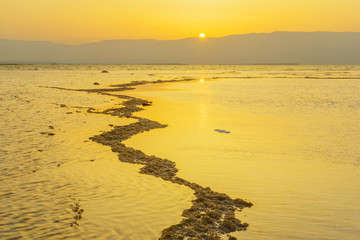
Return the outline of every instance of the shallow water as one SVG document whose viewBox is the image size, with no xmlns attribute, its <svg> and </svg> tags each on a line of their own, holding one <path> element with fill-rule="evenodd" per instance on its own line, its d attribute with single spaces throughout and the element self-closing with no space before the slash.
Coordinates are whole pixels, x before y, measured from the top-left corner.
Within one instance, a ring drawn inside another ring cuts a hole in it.
<svg viewBox="0 0 360 240">
<path fill-rule="evenodd" d="M 168 183 L 153 177 L 138 174 L 139 167 L 121 163 L 109 148 L 88 140 L 92 136 L 112 128 L 108 124 L 119 125 L 130 124 L 132 120 L 87 113 L 88 106 L 99 109 L 106 109 L 121 103 L 117 98 L 99 95 L 45 88 L 38 86 L 53 86 L 73 88 L 94 88 L 93 82 L 97 81 L 101 85 L 127 82 L 134 80 L 130 72 L 121 68 L 113 69 L 108 75 L 100 74 L 101 66 L 95 66 L 83 71 L 82 67 L 67 66 L 60 70 L 46 66 L 17 66 L 20 70 L 2 66 L 0 74 L 1 84 L 0 131 L 0 235 L 0 239 L 67 239 L 157 239 L 163 229 L 180 221 L 182 210 L 190 206 L 193 192 L 181 186 Z M 75 228 L 70 226 L 75 215 L 72 211 L 73 204 L 79 201 L 81 208 L 85 210 L 79 222 L 80 226 Z"/>
<path fill-rule="evenodd" d="M 247 74 L 250 78 L 221 78 L 214 80 L 210 76 L 201 78 L 196 82 L 171 84 L 159 86 L 141 86 L 130 94 L 152 100 L 155 104 L 151 108 L 136 115 L 143 117 L 150 117 L 157 121 L 169 124 L 169 128 L 161 129 L 135 136 L 124 144 L 141 149 L 146 153 L 168 158 L 176 162 L 179 169 L 179 176 L 228 194 L 232 197 L 242 197 L 254 203 L 253 207 L 239 214 L 239 218 L 251 224 L 248 230 L 234 234 L 239 238 L 252 239 L 357 239 L 360 234 L 358 223 L 360 219 L 360 184 L 358 180 L 360 173 L 360 141 L 358 137 L 360 133 L 359 121 L 360 113 L 360 76 L 359 67 L 348 67 L 346 73 L 333 67 L 309 67 L 304 71 L 300 66 L 292 72 L 280 71 L 272 68 Z M 227 130 L 229 134 L 219 133 L 216 129 Z M 241 73 L 241 77 L 247 73 Z"/>
<path fill-rule="evenodd" d="M 124 143 L 148 154 L 166 158 L 176 162 L 180 177 L 235 197 L 245 198 L 254 203 L 253 207 L 239 214 L 239 218 L 251 224 L 247 231 L 233 234 L 241 238 L 256 239 L 356 239 L 360 235 L 359 216 L 359 141 L 360 67 L 353 66 L 89 66 L 0 66 L 0 166 L 0 205 L 0 235 L 2 239 L 15 238 L 24 239 L 47 238 L 157 239 L 163 229 L 180 222 L 182 211 L 190 206 L 193 195 L 189 189 L 150 176 L 137 174 L 139 167 L 120 162 L 109 148 L 87 140 L 91 136 L 110 129 L 110 125 L 127 125 L 131 120 L 86 113 L 87 108 L 107 109 L 122 102 L 114 97 L 39 87 L 50 86 L 69 88 L 100 88 L 108 85 L 129 82 L 197 78 L 195 82 L 146 85 L 125 93 L 154 101 L 154 105 L 137 114 L 170 126 L 163 129 L 157 129 L 133 137 Z M 70 208 L 79 200 L 84 212 L 77 228 L 70 227 L 74 214 Z M 220 129 L 231 132 L 227 134 L 215 130 Z M 50 136 L 39 132 L 56 134 Z M 109 74 L 101 73 L 105 68 Z"/>
</svg>

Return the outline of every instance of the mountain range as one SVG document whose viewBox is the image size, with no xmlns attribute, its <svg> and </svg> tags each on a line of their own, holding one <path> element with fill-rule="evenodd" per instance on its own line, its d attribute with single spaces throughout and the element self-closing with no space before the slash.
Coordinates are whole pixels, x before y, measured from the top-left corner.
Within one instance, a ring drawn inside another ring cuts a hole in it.
<svg viewBox="0 0 360 240">
<path fill-rule="evenodd" d="M 174 40 L 155 40 L 151 39 L 133 40 L 124 39 L 118 40 L 108 40 L 99 42 L 76 45 L 57 44 L 49 42 L 0 39 L 0 64 L 7 64 L 205 64 L 303 64 L 346 65 L 360 65 L 360 32 L 274 32 L 272 33 L 256 33 L 227 36 L 223 37 L 189 38 Z"/>
</svg>

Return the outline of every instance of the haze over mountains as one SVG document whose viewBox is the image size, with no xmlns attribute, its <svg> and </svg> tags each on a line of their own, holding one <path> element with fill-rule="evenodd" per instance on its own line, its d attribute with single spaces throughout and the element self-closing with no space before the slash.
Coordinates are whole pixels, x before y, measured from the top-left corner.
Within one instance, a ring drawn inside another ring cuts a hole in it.
<svg viewBox="0 0 360 240">
<path fill-rule="evenodd" d="M 213 38 L 189 38 L 177 40 L 153 40 L 149 39 L 139 40 L 110 40 L 94 43 L 78 45 L 69 45 L 38 41 L 0 40 L 0 63 L 20 64 L 24 63 L 35 64 L 46 64 L 50 63 L 63 64 L 326 64 L 355 65 L 360 64 L 360 32 L 275 32 L 271 33 L 263 33 L 235 35 Z"/>
</svg>

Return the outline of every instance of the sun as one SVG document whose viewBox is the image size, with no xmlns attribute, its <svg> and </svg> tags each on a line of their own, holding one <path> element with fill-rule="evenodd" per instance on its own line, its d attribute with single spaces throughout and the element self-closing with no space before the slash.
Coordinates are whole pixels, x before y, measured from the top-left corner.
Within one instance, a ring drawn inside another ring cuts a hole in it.
<svg viewBox="0 0 360 240">
<path fill-rule="evenodd" d="M 201 38 L 205 38 L 205 34 L 204 33 L 200 33 L 199 36 Z"/>
</svg>

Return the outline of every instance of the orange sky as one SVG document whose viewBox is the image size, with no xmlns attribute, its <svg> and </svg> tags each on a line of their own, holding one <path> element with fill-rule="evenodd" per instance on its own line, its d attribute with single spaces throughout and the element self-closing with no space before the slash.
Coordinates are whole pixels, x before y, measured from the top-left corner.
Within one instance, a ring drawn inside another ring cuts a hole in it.
<svg viewBox="0 0 360 240">
<path fill-rule="evenodd" d="M 0 0 L 0 39 L 38 40 L 75 44 L 114 39 L 139 39 L 143 38 L 162 39 L 177 39 L 197 36 L 202 32 L 211 37 L 256 32 L 291 31 L 315 31 L 360 32 L 360 19 L 359 14 L 360 4 L 359 0 L 258 0 L 134 0 L 5 0 Z"/>
</svg>

